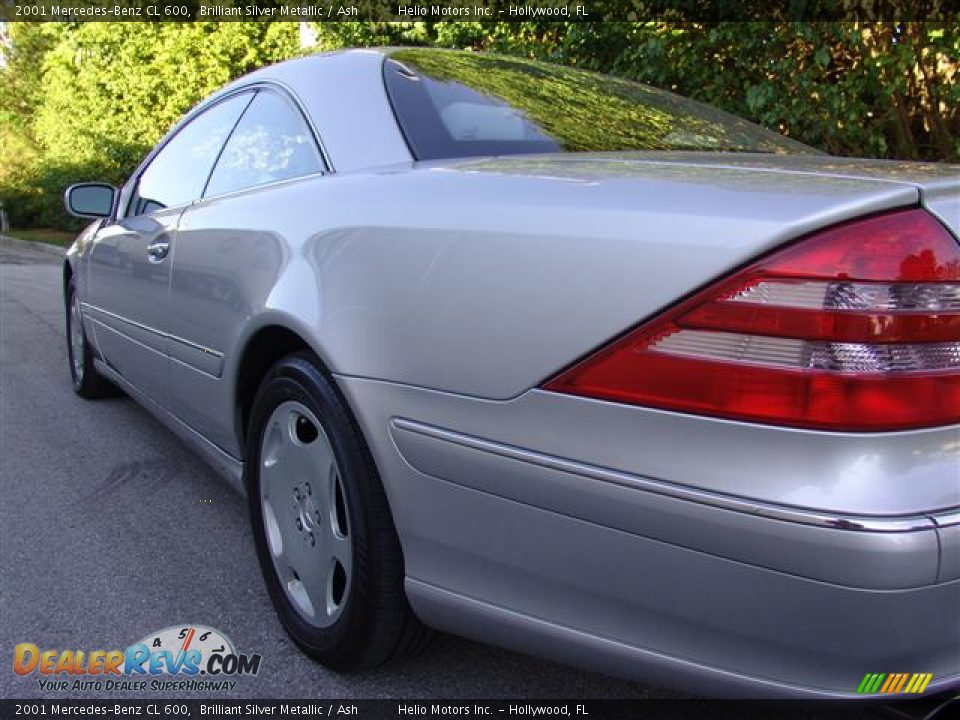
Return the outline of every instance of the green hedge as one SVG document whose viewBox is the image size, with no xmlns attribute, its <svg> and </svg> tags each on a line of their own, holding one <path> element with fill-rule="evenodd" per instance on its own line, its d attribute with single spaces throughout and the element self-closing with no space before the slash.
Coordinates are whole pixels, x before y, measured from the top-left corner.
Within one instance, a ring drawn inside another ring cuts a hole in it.
<svg viewBox="0 0 960 720">
<path fill-rule="evenodd" d="M 425 44 L 490 50 L 578 66 L 622 76 L 709 103 L 836 155 L 957 162 L 960 158 L 960 13 L 954 23 L 728 23 L 708 25 L 695 23 L 378 23 L 341 23 L 316 26 L 321 42 L 328 46 Z"/>
<path fill-rule="evenodd" d="M 733 23 L 716 25 L 665 23 L 314 23 L 318 49 L 376 45 L 431 45 L 496 51 L 584 67 L 638 80 L 716 105 L 793 138 L 838 155 L 942 161 L 960 160 L 960 35 L 957 23 Z M 10 24 L 5 64 L 0 67 L 0 193 L 16 226 L 77 227 L 62 211 L 61 192 L 68 183 L 95 178 L 120 183 L 144 154 L 184 111 L 225 82 L 260 66 L 301 53 L 297 23 L 200 23 L 185 24 L 89 23 Z"/>
<path fill-rule="evenodd" d="M 293 56 L 299 51 L 297 23 L 98 23 L 11 23 L 11 50 L 0 81 L 0 199 L 4 200 L 14 227 L 42 226 L 75 228 L 82 224 L 63 213 L 61 197 L 66 184 L 95 178 L 119 184 L 166 131 L 191 106 L 232 79 L 264 65 Z"/>
</svg>

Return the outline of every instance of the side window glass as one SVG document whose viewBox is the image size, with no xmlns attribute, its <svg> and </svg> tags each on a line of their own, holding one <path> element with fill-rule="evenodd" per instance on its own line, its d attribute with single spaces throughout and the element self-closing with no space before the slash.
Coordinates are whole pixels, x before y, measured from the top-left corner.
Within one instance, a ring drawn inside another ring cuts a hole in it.
<svg viewBox="0 0 960 720">
<path fill-rule="evenodd" d="M 244 109 L 250 102 L 253 93 L 245 93 L 216 104 L 195 118 L 178 132 L 159 152 L 141 175 L 127 215 L 143 215 L 168 207 L 173 207 L 189 203 L 200 197 L 212 166 L 222 146 Z"/>
<path fill-rule="evenodd" d="M 276 93 L 268 91 L 259 91 L 242 116 L 218 160 L 204 195 L 208 197 L 320 172 L 324 167 L 314 140 L 301 115 L 288 101 Z"/>
</svg>

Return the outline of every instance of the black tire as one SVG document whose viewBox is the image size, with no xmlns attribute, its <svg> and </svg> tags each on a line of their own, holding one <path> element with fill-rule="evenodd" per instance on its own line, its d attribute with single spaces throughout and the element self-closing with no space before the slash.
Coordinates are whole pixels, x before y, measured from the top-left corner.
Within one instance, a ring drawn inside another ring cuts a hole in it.
<svg viewBox="0 0 960 720">
<path fill-rule="evenodd" d="M 413 614 L 403 589 L 404 571 L 402 551 L 382 485 L 370 453 L 360 431 L 334 384 L 319 368 L 311 353 L 297 353 L 282 359 L 269 370 L 258 389 L 250 415 L 246 446 L 245 481 L 255 544 L 263 576 L 277 614 L 290 637 L 304 653 L 331 669 L 344 672 L 368 670 L 423 649 L 432 634 Z M 300 402 L 317 418 L 327 436 L 339 467 L 348 518 L 354 567 L 341 614 L 329 627 L 319 628 L 305 621 L 287 597 L 271 558 L 260 499 L 261 450 L 266 426 L 274 410 L 283 402 Z"/>
<path fill-rule="evenodd" d="M 72 279 L 68 283 L 65 296 L 66 333 L 68 362 L 71 379 L 74 391 L 81 397 L 87 399 L 96 399 L 108 397 L 114 397 L 120 394 L 120 390 L 96 370 L 94 363 L 94 355 L 81 322 L 79 330 L 81 341 L 82 362 L 78 365 L 74 360 L 74 345 L 71 340 L 73 331 L 73 315 L 71 311 L 72 304 L 76 295 L 76 290 Z"/>
</svg>

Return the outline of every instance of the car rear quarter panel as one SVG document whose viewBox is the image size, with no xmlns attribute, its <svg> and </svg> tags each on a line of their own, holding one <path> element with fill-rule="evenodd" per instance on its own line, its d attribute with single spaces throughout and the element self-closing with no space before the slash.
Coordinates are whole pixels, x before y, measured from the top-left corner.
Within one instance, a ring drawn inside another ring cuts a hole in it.
<svg viewBox="0 0 960 720">
<path fill-rule="evenodd" d="M 174 275 L 203 279 L 185 286 L 229 289 L 174 308 L 177 335 L 225 356 L 221 384 L 183 370 L 183 379 L 210 421 L 204 431 L 231 453 L 239 452 L 233 428 L 217 427 L 215 418 L 230 417 L 242 345 L 265 322 L 281 322 L 301 333 L 333 372 L 497 400 L 513 399 L 604 342 L 705 283 L 762 252 L 819 227 L 868 213 L 917 203 L 918 191 L 912 186 L 843 178 L 821 179 L 725 169 L 616 164 L 585 170 L 582 163 L 568 173 L 555 163 L 544 169 L 534 162 L 520 172 L 470 162 L 459 168 L 398 166 L 378 172 L 337 173 L 202 201 L 185 212 L 173 251 Z"/>
<path fill-rule="evenodd" d="M 441 167 L 367 174 L 337 174 L 276 194 L 278 203 L 299 218 L 289 267 L 301 260 L 314 269 L 318 306 L 297 305 L 299 314 L 306 315 L 336 372 L 496 399 L 515 397 L 587 352 L 708 281 L 764 251 L 815 228 L 877 210 L 917 203 L 917 191 L 913 187 L 836 178 L 819 181 L 720 169 L 639 167 L 622 177 L 559 177 L 543 171 L 517 175 L 467 167 L 456 171 Z M 251 206 L 244 215 L 257 223 L 258 212 Z M 277 290 L 281 296 L 287 280 L 282 277 Z"/>
<path fill-rule="evenodd" d="M 339 377 L 373 451 L 386 487 L 404 550 L 408 589 L 418 613 L 442 629 L 639 678 L 689 686 L 710 694 L 831 693 L 851 695 L 870 666 L 928 666 L 942 682 L 956 675 L 960 625 L 955 613 L 960 584 L 938 575 L 938 533 L 932 528 L 903 532 L 863 532 L 847 527 L 813 527 L 676 499 L 663 492 L 680 485 L 769 502 L 867 514 L 906 507 L 914 501 L 957 503 L 956 484 L 947 476 L 957 468 L 957 428 L 894 436 L 844 436 L 727 422 L 532 391 L 508 402 L 492 401 L 363 379 Z M 620 665 L 609 661 L 622 651 Z"/>
<path fill-rule="evenodd" d="M 458 168 L 402 166 L 376 173 L 340 173 L 200 202 L 185 212 L 174 253 L 174 266 L 203 275 L 202 286 L 226 286 L 232 290 L 188 305 L 184 338 L 225 354 L 224 376 L 216 383 L 188 372 L 178 382 L 211 419 L 232 417 L 240 355 L 247 339 L 264 324 L 280 323 L 299 333 L 338 377 L 368 379 L 424 391 L 415 397 L 444 398 L 435 404 L 398 397 L 392 415 L 660 481 L 804 508 L 884 515 L 924 512 L 960 504 L 956 484 L 949 481 L 960 460 L 957 429 L 846 436 L 758 426 L 572 399 L 530 390 L 564 366 L 692 290 L 768 249 L 819 227 L 868 213 L 918 202 L 916 187 L 894 183 L 705 168 L 633 166 L 610 178 L 608 171 L 563 173 L 555 164 L 521 173 L 470 163 Z M 235 428 L 221 427 L 215 441 L 239 455 Z M 392 417 L 379 418 L 375 432 L 382 435 Z"/>
<path fill-rule="evenodd" d="M 956 237 L 960 237 L 960 172 L 957 172 L 957 178 L 951 183 L 945 183 L 941 186 L 923 190 L 923 204 L 946 225 L 953 232 Z"/>
</svg>

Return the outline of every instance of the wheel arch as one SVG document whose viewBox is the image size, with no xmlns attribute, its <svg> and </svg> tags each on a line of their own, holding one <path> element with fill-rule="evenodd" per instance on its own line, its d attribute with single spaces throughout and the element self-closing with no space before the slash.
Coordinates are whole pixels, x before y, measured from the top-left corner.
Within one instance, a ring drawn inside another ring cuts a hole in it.
<svg viewBox="0 0 960 720">
<path fill-rule="evenodd" d="M 429 641 L 432 631 L 422 625 L 409 606 L 403 583 L 405 576 L 405 550 L 396 528 L 393 507 L 374 454 L 355 411 L 330 366 L 309 340 L 310 334 L 297 332 L 295 320 L 289 324 L 279 323 L 265 324 L 253 330 L 239 352 L 235 373 L 238 426 L 244 423 L 244 435 L 250 422 L 257 392 L 272 365 L 282 358 L 295 353 L 302 374 L 304 361 L 309 359 L 326 379 L 342 404 L 342 408 L 359 441 L 361 473 L 374 472 L 373 484 L 355 497 L 364 499 L 365 516 L 373 528 L 362 561 L 368 567 L 380 567 L 368 593 L 381 598 L 377 603 L 380 609 L 364 623 L 365 632 L 376 641 L 370 658 L 355 667 L 373 668 L 390 659 L 417 652 Z M 266 534 L 262 521 L 261 499 L 253 478 L 259 475 L 255 462 L 244 470 L 244 483 L 253 525 L 255 542 L 270 592 L 282 621 L 297 645 L 322 662 L 330 663 L 319 655 L 314 647 L 293 631 L 275 596 L 276 585 L 267 560 L 271 551 L 265 545 Z M 249 461 L 254 461 L 257 448 L 254 440 L 248 451 L 245 440 L 240 448 Z M 343 416 L 338 412 L 338 427 L 343 425 Z M 288 395 L 280 393 L 279 400 L 289 399 Z M 329 403 L 329 390 L 323 394 Z"/>
<path fill-rule="evenodd" d="M 308 352 L 321 372 L 330 380 L 356 423 L 356 414 L 348 400 L 340 389 L 333 372 L 333 368 L 325 352 L 293 318 L 272 316 L 250 331 L 241 344 L 233 374 L 233 389 L 235 424 L 235 433 L 242 458 L 246 453 L 246 438 L 251 410 L 258 389 L 269 368 L 284 357 L 297 352 Z"/>
<path fill-rule="evenodd" d="M 63 296 L 66 303 L 67 293 L 69 285 L 74 275 L 74 270 L 71 262 L 69 258 L 64 260 L 62 271 L 62 284 Z"/>
<path fill-rule="evenodd" d="M 282 324 L 271 323 L 258 328 L 247 339 L 240 352 L 236 370 L 234 383 L 235 431 L 241 453 L 245 456 L 247 428 L 253 403 L 257 390 L 270 367 L 282 358 L 295 352 L 308 351 L 317 356 L 311 346 L 299 333 Z M 317 355 L 318 365 L 325 374 L 329 371 Z"/>
<path fill-rule="evenodd" d="M 309 335 L 295 329 L 295 322 L 281 322 L 274 319 L 252 331 L 242 346 L 236 367 L 234 381 L 235 431 L 241 458 L 246 459 L 246 439 L 251 412 L 257 391 L 270 367 L 285 356 L 300 352 L 308 352 L 319 371 L 327 377 L 342 403 L 355 430 L 359 435 L 384 486 L 392 522 L 396 522 L 387 482 L 383 481 L 376 455 L 365 432 L 359 416 L 350 399 L 340 386 L 329 363 L 315 345 L 308 340 Z"/>
</svg>

